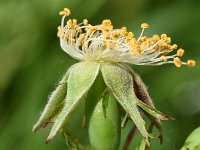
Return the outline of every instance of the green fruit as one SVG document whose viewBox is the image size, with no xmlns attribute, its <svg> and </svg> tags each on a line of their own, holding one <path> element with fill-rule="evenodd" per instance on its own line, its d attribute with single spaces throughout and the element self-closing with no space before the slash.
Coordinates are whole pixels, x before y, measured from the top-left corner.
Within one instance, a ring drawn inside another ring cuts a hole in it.
<svg viewBox="0 0 200 150">
<path fill-rule="evenodd" d="M 199 127 L 193 131 L 187 138 L 184 145 L 181 149 L 182 150 L 199 150 L 200 148 L 200 127 Z"/>
<path fill-rule="evenodd" d="M 119 110 L 117 102 L 113 96 L 111 95 L 107 95 L 109 96 L 106 96 L 99 101 L 93 111 L 89 124 L 89 136 L 91 144 L 95 150 L 116 150 L 119 148 L 120 140 L 120 117 Z"/>
</svg>

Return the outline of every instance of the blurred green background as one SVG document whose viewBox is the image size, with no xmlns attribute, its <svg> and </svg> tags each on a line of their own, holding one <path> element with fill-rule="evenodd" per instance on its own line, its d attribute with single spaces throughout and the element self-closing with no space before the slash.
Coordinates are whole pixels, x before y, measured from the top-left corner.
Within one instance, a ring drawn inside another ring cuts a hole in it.
<svg viewBox="0 0 200 150">
<path fill-rule="evenodd" d="M 198 65 L 200 61 L 200 0 L 194 0 L 113 0 L 28 0 L 1 0 L 0 3 L 0 150 L 45 150 L 66 149 L 66 145 L 60 135 L 57 135 L 55 139 L 47 145 L 43 142 L 48 134 L 50 128 L 37 133 L 33 134 L 31 130 L 33 125 L 37 120 L 47 100 L 49 93 L 54 89 L 55 85 L 69 66 L 76 62 L 60 49 L 58 37 L 56 37 L 57 27 L 60 23 L 61 17 L 57 15 L 59 11 L 65 7 L 71 8 L 72 16 L 80 20 L 87 18 L 91 24 L 96 24 L 101 23 L 102 19 L 111 19 L 115 27 L 119 27 L 126 26 L 138 36 L 140 32 L 140 24 L 146 22 L 150 24 L 150 29 L 145 32 L 148 35 L 165 33 L 173 38 L 173 42 L 178 44 L 186 50 L 185 60 L 192 58 L 196 60 Z M 141 76 L 146 84 L 157 108 L 163 112 L 176 118 L 176 121 L 163 121 L 164 133 L 164 142 L 161 146 L 158 141 L 153 141 L 152 150 L 178 150 L 183 144 L 185 139 L 192 130 L 200 125 L 200 64 L 195 68 L 189 68 L 185 66 L 181 68 L 177 68 L 172 65 L 167 65 L 158 67 L 138 66 L 132 66 Z M 81 127 L 81 121 L 83 108 L 79 108 L 81 113 L 76 113 L 72 122 L 72 128 L 76 131 L 76 135 L 82 139 L 86 136 L 86 132 Z M 132 149 L 137 146 L 141 137 L 138 133 L 129 147 Z M 130 122 L 126 129 L 122 129 L 122 144 L 131 126 Z"/>
</svg>

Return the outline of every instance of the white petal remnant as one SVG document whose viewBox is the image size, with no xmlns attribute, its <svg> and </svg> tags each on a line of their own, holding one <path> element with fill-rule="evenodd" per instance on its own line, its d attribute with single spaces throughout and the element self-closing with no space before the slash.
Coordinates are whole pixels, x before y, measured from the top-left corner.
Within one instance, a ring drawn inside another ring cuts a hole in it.
<svg viewBox="0 0 200 150">
<path fill-rule="evenodd" d="M 137 39 L 132 32 L 127 31 L 126 27 L 122 27 L 121 29 L 114 29 L 112 24 L 110 20 L 103 20 L 101 24 L 97 25 L 93 25 L 89 24 L 87 19 L 85 19 L 80 23 L 78 24 L 76 19 L 70 19 L 65 23 L 65 17 L 70 15 L 70 10 L 66 8 L 59 13 L 63 17 L 61 22 L 61 26 L 58 27 L 58 31 L 57 35 L 60 39 L 60 44 L 62 49 L 71 56 L 76 59 L 82 61 L 86 61 L 111 62 L 124 62 L 137 65 L 160 65 L 169 63 L 173 63 L 179 68 L 182 64 L 187 65 L 191 67 L 195 67 L 195 62 L 191 62 L 187 63 L 181 61 L 179 57 L 182 57 L 184 53 L 184 49 L 178 49 L 177 53 L 171 54 L 177 48 L 177 44 L 171 44 L 171 38 L 164 34 L 160 35 L 153 35 L 152 37 L 148 37 L 143 35 L 145 29 L 149 28 L 149 25 L 146 23 L 141 24 L 142 31 L 139 37 Z"/>
</svg>

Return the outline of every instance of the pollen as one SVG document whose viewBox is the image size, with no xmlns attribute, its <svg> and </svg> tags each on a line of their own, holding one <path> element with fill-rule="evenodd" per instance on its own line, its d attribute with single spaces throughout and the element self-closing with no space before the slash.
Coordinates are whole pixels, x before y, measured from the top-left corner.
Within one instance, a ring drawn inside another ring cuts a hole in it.
<svg viewBox="0 0 200 150">
<path fill-rule="evenodd" d="M 66 16 L 69 16 L 71 12 L 68 8 L 65 8 L 59 13 L 62 17 L 61 25 L 58 28 L 57 36 L 60 38 L 60 44 L 63 50 L 67 53 L 74 58 L 82 61 L 87 60 L 100 62 L 104 61 L 128 63 L 138 65 L 160 65 L 164 64 L 173 63 L 178 67 L 180 67 L 183 65 L 187 65 L 190 67 L 194 67 L 196 63 L 194 60 L 189 60 L 186 62 L 179 60 L 184 54 L 184 50 L 180 47 L 174 55 L 174 51 L 178 48 L 177 44 L 172 43 L 171 38 L 164 34 L 159 35 L 155 34 L 152 36 L 148 36 L 144 35 L 144 30 L 150 27 L 147 23 L 142 23 L 141 26 L 142 30 L 139 36 L 135 36 L 133 32 L 129 31 L 126 27 L 122 27 L 117 29 L 113 28 L 113 24 L 110 19 L 103 20 L 100 24 L 94 25 L 90 24 L 88 20 L 86 19 L 79 23 L 76 19 L 69 19 L 65 21 Z"/>
<path fill-rule="evenodd" d="M 191 67 L 195 67 L 196 65 L 196 61 L 192 60 L 188 60 L 187 63 L 188 66 Z"/>
</svg>

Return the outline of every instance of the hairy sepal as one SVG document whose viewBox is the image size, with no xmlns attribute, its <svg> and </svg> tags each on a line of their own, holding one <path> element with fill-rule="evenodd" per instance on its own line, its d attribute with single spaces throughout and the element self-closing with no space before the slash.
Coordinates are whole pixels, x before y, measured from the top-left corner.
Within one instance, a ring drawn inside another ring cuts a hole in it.
<svg viewBox="0 0 200 150">
<path fill-rule="evenodd" d="M 101 65 L 101 71 L 105 82 L 108 87 L 113 93 L 113 94 L 120 104 L 130 116 L 130 117 L 133 121 L 142 135 L 145 139 L 145 140 L 149 145 L 148 140 L 148 133 L 146 130 L 145 126 L 145 122 L 142 117 L 137 107 L 137 98 L 134 92 L 133 85 L 133 79 L 131 73 L 129 72 L 125 69 L 117 64 L 109 63 L 105 63 Z"/>
<path fill-rule="evenodd" d="M 70 68 L 69 68 L 60 81 L 55 89 L 51 94 L 49 97 L 48 102 L 45 107 L 39 119 L 35 125 L 33 127 L 33 132 L 35 132 L 39 129 L 43 127 L 45 127 L 51 122 L 53 118 L 56 114 L 57 112 L 60 108 L 66 96 L 67 92 L 67 80 L 69 73 L 70 70 L 73 66 Z"/>
<path fill-rule="evenodd" d="M 161 144 L 163 140 L 163 135 L 162 126 L 160 120 L 167 120 L 172 119 L 173 121 L 173 118 L 169 116 L 165 115 L 156 109 L 151 98 L 152 97 L 150 97 L 145 84 L 143 82 L 140 76 L 132 70 L 132 68 L 125 64 L 121 65 L 121 66 L 128 70 L 132 75 L 134 80 L 134 84 L 133 85 L 135 93 L 138 99 L 139 99 L 138 104 L 142 109 L 144 113 L 151 121 L 156 127 L 159 130 L 160 134 L 158 137 L 159 137 Z"/>
<path fill-rule="evenodd" d="M 100 64 L 93 62 L 81 62 L 79 63 L 74 65 L 74 66 L 70 71 L 69 76 L 67 81 L 68 85 L 67 90 L 67 97 L 66 95 L 64 106 L 60 113 L 57 117 L 49 135 L 46 141 L 47 144 L 57 133 L 65 123 L 74 109 L 75 109 L 77 105 L 80 101 L 85 95 L 88 91 L 94 82 L 99 72 Z"/>
</svg>

